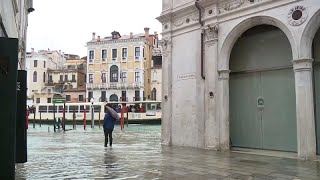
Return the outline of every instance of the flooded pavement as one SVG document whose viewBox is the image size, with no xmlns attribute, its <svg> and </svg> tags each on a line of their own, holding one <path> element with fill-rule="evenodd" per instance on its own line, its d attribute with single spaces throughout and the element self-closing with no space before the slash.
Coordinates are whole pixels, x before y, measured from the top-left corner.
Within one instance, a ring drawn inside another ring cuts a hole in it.
<svg viewBox="0 0 320 180">
<path fill-rule="evenodd" d="M 89 126 L 85 132 L 82 126 L 77 126 L 77 130 L 70 130 L 65 132 L 53 132 L 52 126 L 48 133 L 48 126 L 37 127 L 34 129 L 29 125 L 28 136 L 28 162 L 24 164 L 17 164 L 16 173 L 16 179 L 130 179 L 191 179 L 195 180 L 202 179 L 291 179 L 320 179 L 320 163 L 312 161 L 301 161 L 297 160 L 272 157 L 251 155 L 238 153 L 227 153 L 188 148 L 175 147 L 173 148 L 160 146 L 160 132 L 161 127 L 156 125 L 131 125 L 123 131 L 117 126 L 114 132 L 114 144 L 112 148 L 108 147 L 104 148 L 104 138 L 103 131 L 97 126 L 92 130 Z M 66 128 L 71 129 L 71 125 Z"/>
</svg>

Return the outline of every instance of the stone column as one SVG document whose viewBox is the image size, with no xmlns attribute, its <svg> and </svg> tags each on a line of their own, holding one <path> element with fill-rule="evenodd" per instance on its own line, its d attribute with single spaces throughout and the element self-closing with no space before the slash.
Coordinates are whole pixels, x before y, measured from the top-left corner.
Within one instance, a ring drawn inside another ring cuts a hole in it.
<svg viewBox="0 0 320 180">
<path fill-rule="evenodd" d="M 219 102 L 219 113 L 218 111 L 220 126 L 219 125 L 220 132 L 220 150 L 225 151 L 230 149 L 230 139 L 229 120 L 229 78 L 230 70 L 220 70 L 218 71 L 219 75 L 219 81 L 218 79 L 219 87 Z"/>
<path fill-rule="evenodd" d="M 205 49 L 204 48 L 205 69 L 205 73 L 206 77 L 205 82 L 205 148 L 216 150 L 219 150 L 219 121 L 216 115 L 216 94 L 217 70 L 218 48 L 218 25 L 215 25 L 209 28 L 203 29 Z"/>
<path fill-rule="evenodd" d="M 172 141 L 172 65 L 171 60 L 172 62 L 172 58 L 171 51 L 172 53 L 171 40 L 171 36 L 167 37 L 163 37 L 162 52 L 163 67 L 162 69 L 162 120 L 161 125 L 162 123 L 161 138 L 161 144 L 164 145 L 171 145 Z"/>
<path fill-rule="evenodd" d="M 297 133 L 298 145 L 297 149 L 299 158 L 306 159 L 316 159 L 316 143 L 315 124 L 313 92 L 312 78 L 312 65 L 313 59 L 300 59 L 292 61 L 295 75 L 295 81 L 296 103 L 297 129 Z"/>
</svg>

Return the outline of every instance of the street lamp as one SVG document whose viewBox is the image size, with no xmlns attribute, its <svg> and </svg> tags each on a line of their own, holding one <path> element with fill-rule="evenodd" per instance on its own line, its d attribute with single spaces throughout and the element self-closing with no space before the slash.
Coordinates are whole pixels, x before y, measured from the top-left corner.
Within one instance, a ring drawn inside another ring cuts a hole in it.
<svg viewBox="0 0 320 180">
<path fill-rule="evenodd" d="M 93 105 L 94 99 L 92 98 L 90 99 L 91 105 L 91 127 L 94 128 L 94 109 Z"/>
</svg>

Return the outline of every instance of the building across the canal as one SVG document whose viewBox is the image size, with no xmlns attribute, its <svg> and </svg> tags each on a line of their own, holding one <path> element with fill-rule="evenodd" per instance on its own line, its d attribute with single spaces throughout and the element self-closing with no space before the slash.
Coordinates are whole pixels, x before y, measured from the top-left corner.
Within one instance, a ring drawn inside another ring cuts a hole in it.
<svg viewBox="0 0 320 180">
<path fill-rule="evenodd" d="M 236 147 L 296 152 L 299 157 L 305 159 L 314 159 L 320 152 L 320 31 L 320 0 L 228 0 L 224 1 L 212 0 L 163 0 L 163 11 L 159 19 L 163 25 L 163 79 L 162 104 L 163 108 L 162 131 L 162 144 L 188 146 L 220 150 L 227 150 Z"/>
<path fill-rule="evenodd" d="M 147 99 L 151 99 L 151 73 L 153 53 L 152 54 L 154 48 L 158 48 L 158 35 L 156 32 L 153 34 L 149 34 L 149 28 L 144 28 L 145 32 L 140 34 L 121 35 L 118 31 L 111 32 L 111 36 L 105 37 L 96 36 L 93 32 L 92 39 L 87 44 L 88 51 L 87 62 L 87 99 L 89 103 L 92 98 L 95 102 L 116 101 L 139 101 Z"/>
</svg>

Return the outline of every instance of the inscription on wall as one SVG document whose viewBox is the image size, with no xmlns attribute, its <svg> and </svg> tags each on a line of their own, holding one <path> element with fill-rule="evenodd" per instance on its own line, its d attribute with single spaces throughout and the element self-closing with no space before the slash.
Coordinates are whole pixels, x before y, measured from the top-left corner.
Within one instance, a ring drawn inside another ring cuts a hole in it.
<svg viewBox="0 0 320 180">
<path fill-rule="evenodd" d="M 196 76 L 195 73 L 188 73 L 186 74 L 181 74 L 177 75 L 177 79 L 178 81 L 182 80 L 195 79 Z"/>
</svg>

